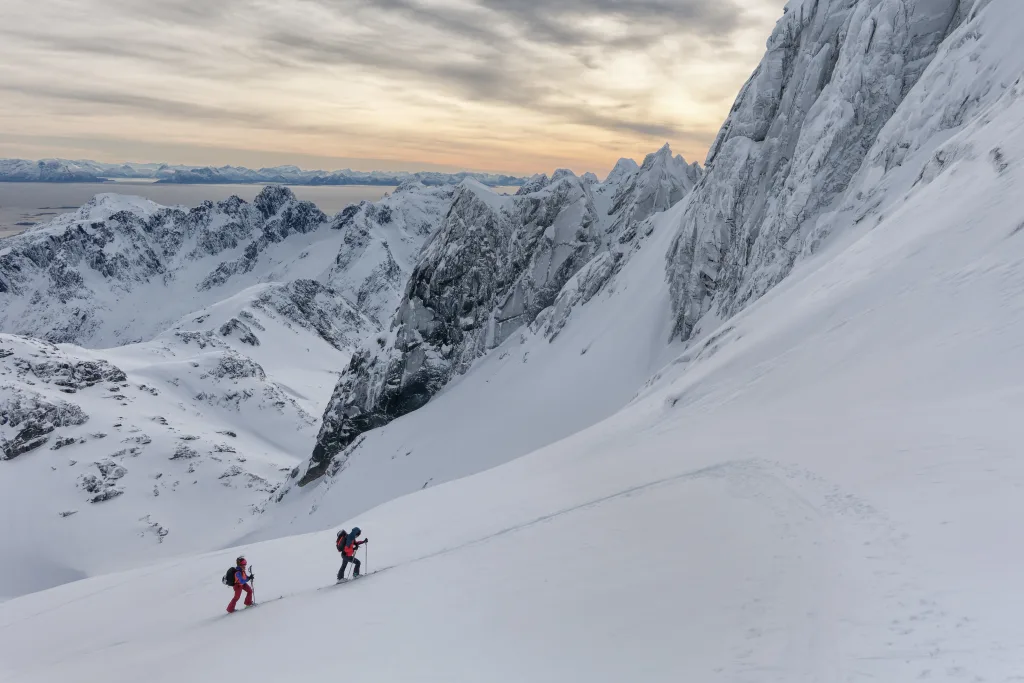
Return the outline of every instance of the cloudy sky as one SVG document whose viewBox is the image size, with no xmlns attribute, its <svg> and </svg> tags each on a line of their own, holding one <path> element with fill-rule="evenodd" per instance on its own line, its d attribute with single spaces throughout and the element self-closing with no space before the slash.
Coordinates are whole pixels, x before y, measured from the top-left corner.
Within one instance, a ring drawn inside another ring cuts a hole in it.
<svg viewBox="0 0 1024 683">
<path fill-rule="evenodd" d="M 641 157 L 667 141 L 689 160 L 701 160 L 740 87 L 759 60 L 783 0 L 37 0 L 0 0 L 0 157 L 57 157 L 255 166 L 294 163 L 307 168 L 474 169 L 527 173 L 561 167 L 606 172 L 619 156 Z"/>
</svg>

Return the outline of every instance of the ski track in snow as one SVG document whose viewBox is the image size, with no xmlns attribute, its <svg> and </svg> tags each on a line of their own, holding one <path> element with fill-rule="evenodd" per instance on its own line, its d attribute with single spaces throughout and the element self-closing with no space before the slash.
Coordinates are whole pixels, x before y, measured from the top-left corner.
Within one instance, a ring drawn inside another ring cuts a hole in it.
<svg viewBox="0 0 1024 683">
<path fill-rule="evenodd" d="M 870 505 L 809 472 L 795 467 L 757 459 L 727 462 L 650 481 L 517 523 L 459 544 L 376 569 L 364 578 L 398 568 L 411 578 L 453 571 L 456 585 L 464 569 L 479 561 L 490 562 L 488 547 L 497 542 L 499 555 L 509 546 L 544 544 L 534 533 L 558 540 L 587 528 L 630 534 L 615 528 L 624 518 L 649 530 L 641 544 L 624 541 L 623 562 L 650 564 L 648 570 L 616 567 L 599 546 L 584 546 L 584 557 L 600 564 L 602 571 L 635 573 L 684 571 L 684 566 L 660 562 L 655 546 L 672 545 L 674 520 L 660 511 L 685 496 L 701 502 L 701 536 L 729 530 L 716 520 L 734 516 L 736 505 L 750 508 L 742 516 L 773 532 L 759 542 L 754 556 L 724 564 L 737 574 L 730 579 L 737 596 L 717 608 L 729 611 L 735 630 L 721 661 L 708 673 L 753 676 L 758 680 L 840 680 L 842 671 L 868 676 L 892 672 L 891 661 L 903 661 L 906 674 L 964 677 L 952 639 L 963 640 L 971 620 L 945 612 L 937 598 L 917 588 L 902 561 L 898 530 Z M 89 646 L 48 662 L 38 675 L 51 670 L 56 680 L 61 665 L 86 654 L 90 659 L 118 647 L 144 650 L 158 642 L 221 623 L 225 614 L 181 625 L 179 630 Z M 887 652 L 845 661 L 839 649 L 855 632 L 888 631 Z M 292 599 L 302 600 L 332 585 L 272 597 L 259 605 L 271 625 Z M 101 600 L 104 593 L 123 584 L 118 583 L 0 626 L 0 630 L 28 626 L 30 621 L 84 600 Z M 858 614 L 859 597 L 880 596 L 885 603 L 886 624 L 865 622 L 875 617 Z M 133 581 L 168 572 L 181 563 L 132 576 Z M 682 594 L 701 593 L 701 581 L 682 582 Z M 536 565 L 517 569 L 531 580 L 539 574 Z M 662 680 L 669 672 L 651 671 L 649 680 Z M 362 579 L 342 594 L 368 586 Z M 413 566 L 442 562 L 439 570 Z M 108 667 L 109 680 L 115 680 L 116 665 Z M 9 680 L 46 680 L 50 678 L 20 677 Z M 558 578 L 542 569 L 539 578 Z M 870 576 L 869 586 L 856 584 Z M 545 565 L 560 559 L 547 557 Z"/>
</svg>

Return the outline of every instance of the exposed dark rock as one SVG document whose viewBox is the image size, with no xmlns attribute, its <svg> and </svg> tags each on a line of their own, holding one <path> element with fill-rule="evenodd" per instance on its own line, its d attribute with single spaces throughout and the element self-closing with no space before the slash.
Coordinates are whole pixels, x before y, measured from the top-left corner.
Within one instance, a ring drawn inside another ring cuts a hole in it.
<svg viewBox="0 0 1024 683">
<path fill-rule="evenodd" d="M 377 329 L 376 324 L 358 311 L 341 293 L 314 280 L 298 279 L 290 283 L 269 289 L 254 301 L 255 309 L 273 311 L 291 323 L 316 332 L 322 339 L 338 349 L 349 349 L 369 331 Z"/>
<path fill-rule="evenodd" d="M 197 451 L 183 444 L 181 444 L 176 447 L 174 454 L 169 458 L 172 460 L 184 460 L 197 458 L 201 456 Z"/>
<path fill-rule="evenodd" d="M 101 474 L 82 474 L 78 480 L 78 485 L 91 495 L 87 501 L 91 503 L 96 503 L 106 501 L 123 494 L 123 489 L 117 486 L 117 482 L 127 474 L 127 470 L 122 466 L 111 460 L 94 463 Z"/>
<path fill-rule="evenodd" d="M 221 336 L 228 337 L 233 335 L 237 335 L 239 341 L 254 346 L 260 346 L 260 341 L 247 324 L 242 322 L 236 318 L 232 318 L 218 329 Z"/>
<path fill-rule="evenodd" d="M 38 448 L 46 443 L 55 428 L 81 425 L 87 421 L 88 417 L 77 405 L 63 402 L 53 403 L 43 399 L 37 394 L 33 395 L 12 386 L 2 387 L 9 395 L 0 400 L 0 425 L 20 429 L 11 440 L 0 440 L 1 459 L 8 460 Z"/>
<path fill-rule="evenodd" d="M 77 440 L 73 437 L 66 437 L 62 438 L 58 438 L 55 442 L 51 447 L 51 450 L 57 450 L 70 445 L 77 443 Z"/>
</svg>

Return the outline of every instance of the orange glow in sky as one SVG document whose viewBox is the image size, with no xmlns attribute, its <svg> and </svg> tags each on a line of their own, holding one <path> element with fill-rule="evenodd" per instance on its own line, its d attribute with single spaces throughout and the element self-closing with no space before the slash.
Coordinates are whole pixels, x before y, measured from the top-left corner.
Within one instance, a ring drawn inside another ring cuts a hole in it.
<svg viewBox="0 0 1024 683">
<path fill-rule="evenodd" d="M 668 142 L 689 161 L 702 161 L 737 92 L 763 54 L 766 39 L 782 10 L 783 0 L 449 0 L 195 0 L 49 0 L 44 3 L 6 3 L 0 31 L 0 156 L 263 166 L 291 163 L 307 168 L 490 170 L 525 174 L 563 167 L 603 174 L 622 156 L 638 158 Z"/>
</svg>

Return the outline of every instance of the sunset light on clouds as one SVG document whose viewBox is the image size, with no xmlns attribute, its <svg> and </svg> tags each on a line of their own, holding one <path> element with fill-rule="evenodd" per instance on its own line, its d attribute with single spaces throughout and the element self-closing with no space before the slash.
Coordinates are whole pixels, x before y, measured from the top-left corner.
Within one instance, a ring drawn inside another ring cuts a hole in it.
<svg viewBox="0 0 1024 683">
<path fill-rule="evenodd" d="M 0 157 L 52 157 L 254 166 L 293 163 L 307 168 L 404 169 L 474 169 L 526 174 L 562 166 L 605 174 L 619 156 L 641 157 L 667 141 L 690 161 L 702 161 L 740 86 L 763 54 L 765 41 L 782 10 L 783 0 L 463 0 L 173 0 L 157 3 L 128 0 L 49 0 L 42 4 L 0 0 L 5 18 L 0 27 Z"/>
</svg>

